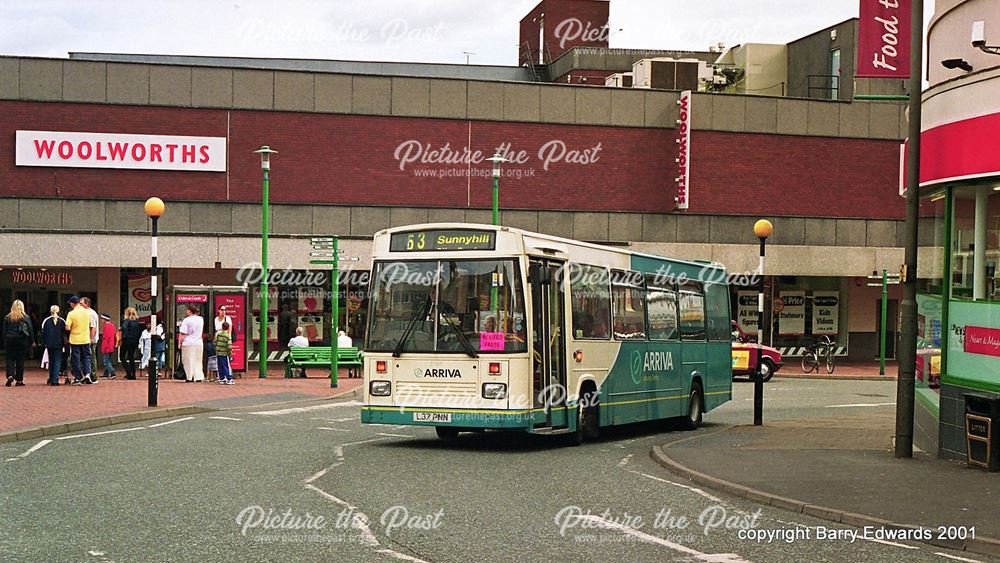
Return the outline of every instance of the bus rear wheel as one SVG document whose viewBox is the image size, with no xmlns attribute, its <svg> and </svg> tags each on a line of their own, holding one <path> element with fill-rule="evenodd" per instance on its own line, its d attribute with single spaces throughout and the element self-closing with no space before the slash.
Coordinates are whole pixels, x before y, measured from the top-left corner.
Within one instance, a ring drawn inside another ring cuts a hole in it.
<svg viewBox="0 0 1000 563">
<path fill-rule="evenodd" d="M 437 435 L 440 439 L 449 441 L 457 439 L 459 434 L 459 430 L 455 428 L 451 427 L 441 426 L 437 426 L 435 429 Z"/>
<path fill-rule="evenodd" d="M 692 388 L 689 397 L 689 401 L 688 414 L 681 419 L 681 426 L 683 430 L 692 431 L 696 429 L 701 425 L 703 418 L 703 392 L 700 382 L 696 381 L 692 384 Z"/>
</svg>

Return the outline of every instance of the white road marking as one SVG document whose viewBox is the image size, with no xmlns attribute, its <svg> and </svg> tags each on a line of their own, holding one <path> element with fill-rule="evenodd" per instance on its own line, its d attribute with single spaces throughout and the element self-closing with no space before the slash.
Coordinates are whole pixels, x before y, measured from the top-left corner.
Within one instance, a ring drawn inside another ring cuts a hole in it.
<svg viewBox="0 0 1000 563">
<path fill-rule="evenodd" d="M 310 484 L 306 484 L 305 488 L 312 490 L 331 501 L 352 511 L 354 516 L 352 523 L 352 527 L 358 529 L 362 536 L 363 541 L 368 545 L 374 547 L 379 546 L 379 542 L 367 524 L 368 519 L 357 507 L 322 490 Z"/>
<path fill-rule="evenodd" d="M 390 437 L 411 438 L 414 436 L 410 435 L 394 434 L 388 433 L 375 433 L 380 436 Z"/>
<path fill-rule="evenodd" d="M 893 402 L 886 402 L 884 403 L 863 403 L 851 404 L 829 405 L 824 406 L 827 408 L 850 408 L 873 407 L 893 406 L 897 403 Z"/>
<path fill-rule="evenodd" d="M 17 457 L 22 459 L 27 457 L 32 453 L 40 449 L 54 440 L 50 439 L 46 439 L 39 442 L 32 447 L 28 450 L 18 455 Z"/>
<path fill-rule="evenodd" d="M 624 467 L 629 464 L 630 461 L 633 456 L 633 454 L 629 454 L 618 463 L 618 467 Z"/>
<path fill-rule="evenodd" d="M 89 552 L 88 550 L 88 555 L 95 557 L 102 557 L 106 554 L 105 553 L 100 551 L 90 550 Z"/>
<path fill-rule="evenodd" d="M 16 458 L 10 458 L 6 459 L 7 462 L 16 461 L 17 461 L 21 458 L 14 457 Z"/>
<path fill-rule="evenodd" d="M 353 442 L 342 444 L 338 447 L 344 447 L 363 444 L 372 442 L 381 441 L 387 439 L 387 437 L 381 437 L 379 438 L 374 438 Z M 410 435 L 406 437 L 411 437 Z M 336 450 L 336 446 L 335 449 Z"/>
<path fill-rule="evenodd" d="M 242 419 L 238 418 L 229 417 L 221 416 L 211 416 L 208 418 L 218 420 L 238 421 L 242 421 Z"/>
<path fill-rule="evenodd" d="M 276 416 L 309 412 L 334 408 L 362 406 L 361 401 L 348 401 L 346 402 L 317 405 L 306 407 L 298 407 L 267 411 L 259 411 L 248 413 L 252 414 L 270 416 Z"/>
<path fill-rule="evenodd" d="M 657 481 L 665 483 L 691 491 L 717 503 L 722 503 L 722 500 L 698 488 L 671 481 L 658 477 L 639 472 L 635 470 L 627 469 L 629 472 Z"/>
<path fill-rule="evenodd" d="M 90 433 L 59 437 L 55 438 L 55 440 L 64 440 L 95 436 L 109 434 L 128 432 L 142 430 L 147 427 L 134 427 L 132 428 L 120 429 Z"/>
<path fill-rule="evenodd" d="M 414 562 L 427 563 L 427 562 L 421 559 L 412 557 L 395 551 L 390 549 L 381 549 L 376 552 L 379 553 L 389 555 L 397 559 Z"/>
<path fill-rule="evenodd" d="M 954 560 L 961 561 L 969 563 L 983 563 L 978 560 L 965 558 L 957 556 L 955 556 L 940 552 L 936 552 L 933 554 L 943 557 Z"/>
<path fill-rule="evenodd" d="M 919 550 L 919 547 L 883 540 L 872 538 L 861 538 L 874 543 L 877 543 L 891 546 L 901 548 L 912 550 Z"/>
<path fill-rule="evenodd" d="M 645 542 L 662 546 L 677 552 L 694 557 L 701 561 L 711 562 L 748 563 L 742 557 L 736 554 L 706 554 L 680 544 L 655 536 L 645 533 L 627 526 L 592 515 L 582 515 L 577 518 L 588 520 L 602 527 L 616 530 Z"/>
<path fill-rule="evenodd" d="M 153 428 L 160 427 L 176 423 L 194 419 L 193 415 L 192 417 L 187 417 L 179 419 L 172 420 L 147 426 L 147 428 Z"/>
<path fill-rule="evenodd" d="M 332 464 L 308 478 L 303 482 L 307 484 L 311 483 L 326 474 L 330 470 L 342 464 L 344 460 L 343 446 L 334 446 L 334 454 L 336 457 L 336 461 Z"/>
<path fill-rule="evenodd" d="M 327 430 L 345 432 L 351 432 L 351 430 L 345 429 L 336 428 L 328 427 L 317 427 L 317 429 L 322 430 Z"/>
</svg>

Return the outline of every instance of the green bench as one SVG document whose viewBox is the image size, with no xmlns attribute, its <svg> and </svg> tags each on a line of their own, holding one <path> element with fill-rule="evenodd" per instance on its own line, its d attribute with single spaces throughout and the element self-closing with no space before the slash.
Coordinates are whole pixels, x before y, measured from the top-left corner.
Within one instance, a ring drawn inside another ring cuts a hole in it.
<svg viewBox="0 0 1000 563">
<path fill-rule="evenodd" d="M 331 363 L 331 347 L 290 347 L 284 362 L 286 378 L 293 378 L 293 368 L 321 367 L 329 368 Z M 355 347 L 343 347 L 338 349 L 338 366 L 349 366 L 349 377 L 353 375 L 355 369 L 361 370 L 363 354 Z"/>
</svg>

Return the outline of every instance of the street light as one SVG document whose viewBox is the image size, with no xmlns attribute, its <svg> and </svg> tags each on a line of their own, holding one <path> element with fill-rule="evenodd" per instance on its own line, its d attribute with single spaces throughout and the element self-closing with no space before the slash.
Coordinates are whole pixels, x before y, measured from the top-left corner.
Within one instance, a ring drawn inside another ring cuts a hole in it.
<svg viewBox="0 0 1000 563">
<path fill-rule="evenodd" d="M 330 330 L 331 346 L 331 388 L 337 388 L 339 371 L 338 336 L 337 329 L 339 321 L 339 280 L 340 276 L 339 265 L 340 260 L 359 261 L 359 257 L 340 257 L 343 252 L 339 248 L 339 237 L 315 237 L 310 240 L 314 251 L 309 254 L 312 258 L 309 264 L 327 264 L 332 265 L 331 285 L 331 326 Z"/>
<path fill-rule="evenodd" d="M 260 154 L 263 176 L 261 244 L 261 263 L 263 274 L 261 284 L 260 307 L 260 327 L 259 368 L 259 378 L 267 378 L 267 353 L 269 296 L 268 279 L 269 275 L 268 260 L 269 214 L 269 185 L 270 155 L 278 152 L 265 145 L 253 152 Z"/>
<path fill-rule="evenodd" d="M 762 355 L 764 313 L 764 273 L 766 241 L 773 233 L 773 226 L 769 221 L 761 219 L 754 224 L 754 233 L 760 241 L 759 252 L 759 265 L 758 270 L 759 274 L 758 315 L 758 326 L 756 366 L 754 377 L 754 426 L 762 425 L 763 392 Z"/>
<path fill-rule="evenodd" d="M 151 341 L 150 345 L 151 353 L 148 368 L 148 387 L 147 391 L 148 399 L 147 403 L 149 407 L 156 407 L 158 402 L 157 359 L 155 352 L 158 339 L 157 329 L 157 316 L 156 318 L 158 284 L 157 271 L 157 259 L 158 253 L 157 236 L 158 220 L 165 211 L 165 204 L 160 198 L 152 197 L 144 203 L 144 211 L 151 221 L 151 314 L 150 323 Z"/>
<path fill-rule="evenodd" d="M 499 181 L 501 173 L 501 163 L 511 162 L 502 156 L 498 151 L 492 158 L 485 159 L 493 163 L 492 174 L 493 181 L 492 204 L 492 225 L 499 225 L 499 213 L 498 209 L 499 201 Z"/>
</svg>

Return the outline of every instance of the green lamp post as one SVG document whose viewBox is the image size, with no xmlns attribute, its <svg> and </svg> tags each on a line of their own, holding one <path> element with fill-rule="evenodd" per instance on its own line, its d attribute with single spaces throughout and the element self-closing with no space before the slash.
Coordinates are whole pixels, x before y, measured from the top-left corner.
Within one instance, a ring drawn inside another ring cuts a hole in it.
<svg viewBox="0 0 1000 563">
<path fill-rule="evenodd" d="M 259 378 L 267 378 L 268 344 L 268 329 L 269 293 L 268 280 L 269 276 L 268 257 L 269 222 L 269 185 L 270 155 L 278 152 L 265 145 L 254 152 L 260 155 L 263 174 L 261 237 L 261 265 L 263 273 L 260 290 L 260 334 L 259 359 Z"/>
</svg>

